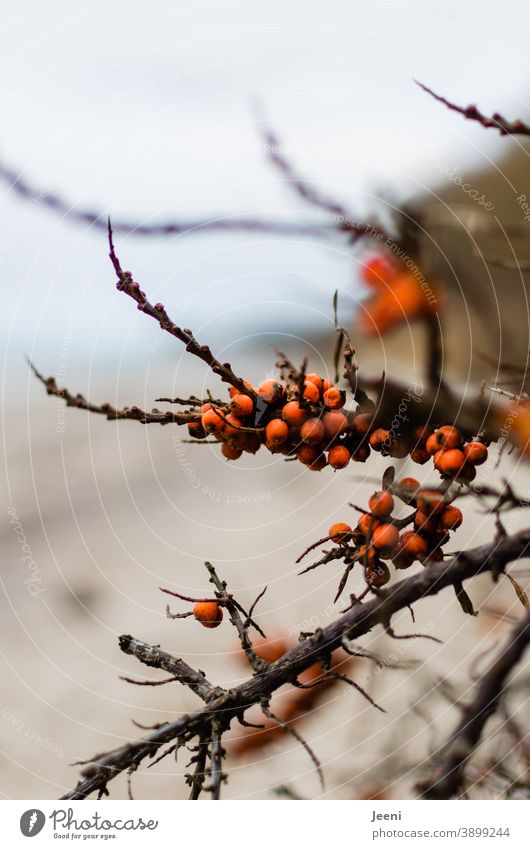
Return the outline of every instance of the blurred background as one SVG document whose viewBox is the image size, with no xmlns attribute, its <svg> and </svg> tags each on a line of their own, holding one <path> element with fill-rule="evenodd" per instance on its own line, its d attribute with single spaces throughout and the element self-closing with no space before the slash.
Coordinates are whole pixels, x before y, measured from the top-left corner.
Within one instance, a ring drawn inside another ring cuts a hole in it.
<svg viewBox="0 0 530 849">
<path fill-rule="evenodd" d="M 512 261 L 530 257 L 523 196 L 530 195 L 529 148 L 522 138 L 500 138 L 438 105 L 412 82 L 417 78 L 462 106 L 475 101 L 483 111 L 529 121 L 528 6 L 520 0 L 499 6 L 486 2 L 399 2 L 259 3 L 248 0 L 193 2 L 27 2 L 5 9 L 0 28 L 1 110 L 0 163 L 38 188 L 24 201 L 6 179 L 0 186 L 0 241 L 3 452 L 2 576 L 0 734 L 0 792 L 4 798 L 54 798 L 75 784 L 78 770 L 68 765 L 139 734 L 130 721 L 161 722 L 196 704 L 182 687 L 135 688 L 119 680 L 119 674 L 145 676 L 137 661 L 120 654 L 116 636 L 127 632 L 183 657 L 226 687 L 247 676 L 228 623 L 209 633 L 190 620 L 167 621 L 159 585 L 199 594 L 207 587 L 203 560 L 211 559 L 242 602 L 249 604 L 266 583 L 259 619 L 269 633 L 295 639 L 298 631 L 329 621 L 340 565 L 297 578 L 294 559 L 335 520 L 350 520 L 349 502 L 364 503 L 388 463 L 379 457 L 359 469 L 313 474 L 268 453 L 227 465 L 215 447 L 181 444 L 177 429 L 100 420 L 48 398 L 27 367 L 25 356 L 63 385 L 100 403 L 152 405 L 159 395 L 218 392 L 219 382 L 116 290 L 104 232 L 47 209 L 43 195 L 56 191 L 76 210 L 92 210 L 140 225 L 237 217 L 321 225 L 322 212 L 302 202 L 271 166 L 259 128 L 265 115 L 298 173 L 360 217 L 384 219 L 403 209 L 420 230 L 423 267 L 445 290 L 445 371 L 463 390 L 495 375 L 500 360 L 527 362 L 529 322 L 525 276 L 490 264 L 491 255 Z M 422 375 L 423 331 L 412 323 L 374 340 L 355 331 L 366 293 L 358 274 L 368 247 L 352 247 L 346 239 L 229 231 L 150 238 L 121 233 L 116 240 L 119 257 L 154 301 L 253 383 L 274 374 L 274 345 L 297 362 L 307 354 L 312 371 L 331 372 L 334 340 L 332 298 L 339 291 L 339 320 L 350 330 L 363 370 L 377 374 L 384 369 L 412 381 Z M 304 732 L 323 762 L 327 783 L 323 794 L 306 753 L 289 738 L 228 762 L 230 798 L 272 798 L 284 786 L 294 795 L 331 798 L 408 797 L 434 738 L 455 723 L 458 714 L 438 684 L 445 675 L 465 697 L 472 657 L 491 646 L 505 626 L 486 612 L 466 619 L 450 593 L 420 607 L 416 629 L 430 629 L 446 642 L 406 644 L 403 658 L 423 661 L 413 669 L 378 674 L 359 663 L 359 675 L 389 713 L 379 714 L 348 688 L 333 689 L 304 719 Z M 137 797 L 181 798 L 185 763 L 165 762 L 134 777 Z M 481 578 L 469 590 L 477 606 L 508 613 L 518 604 L 510 590 Z M 492 521 L 469 512 L 454 545 L 477 544 L 492 538 Z M 507 475 L 530 497 L 518 460 L 492 457 L 480 478 Z M 396 652 L 380 634 L 371 634 L 364 643 L 382 654 Z M 112 784 L 113 795 L 127 796 L 124 780 Z M 29 577 L 38 582 L 38 595 L 27 592 Z M 406 616 L 395 628 L 411 628 Z M 512 530 L 523 520 L 512 513 Z"/>
</svg>

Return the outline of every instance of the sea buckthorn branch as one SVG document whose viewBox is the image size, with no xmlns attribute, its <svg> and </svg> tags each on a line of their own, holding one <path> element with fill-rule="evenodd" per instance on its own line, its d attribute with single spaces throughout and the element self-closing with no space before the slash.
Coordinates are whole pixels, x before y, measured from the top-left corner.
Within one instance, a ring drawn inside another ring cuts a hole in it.
<svg viewBox="0 0 530 849">
<path fill-rule="evenodd" d="M 373 223 L 365 222 L 356 219 L 344 206 L 333 199 L 323 195 L 312 185 L 310 181 L 299 176 L 282 151 L 282 146 L 279 139 L 271 128 L 262 122 L 260 131 L 265 144 L 269 160 L 282 176 L 289 187 L 303 200 L 328 215 L 338 229 L 347 233 L 352 244 L 362 238 L 372 238 L 380 241 L 395 240 L 389 236 L 377 222 Z"/>
<path fill-rule="evenodd" d="M 448 799 L 461 795 L 465 781 L 465 767 L 479 742 L 488 719 L 494 714 L 505 695 L 509 684 L 508 680 L 530 644 L 530 610 L 516 624 L 495 660 L 478 681 L 471 702 L 464 707 L 461 721 L 445 745 L 433 758 L 435 765 L 432 775 L 417 786 L 423 797 L 434 799 Z"/>
<path fill-rule="evenodd" d="M 97 405 L 90 402 L 80 394 L 73 395 L 68 389 L 58 387 L 54 377 L 45 378 L 37 369 L 32 362 L 28 361 L 31 369 L 39 381 L 45 386 L 47 394 L 55 396 L 63 400 L 67 407 L 73 407 L 105 416 L 109 420 L 133 420 L 145 424 L 157 423 L 162 425 L 171 424 L 182 425 L 200 421 L 200 415 L 191 412 L 179 413 L 174 413 L 170 411 L 164 412 L 154 409 L 150 412 L 145 411 L 135 405 L 118 409 L 108 403 Z"/>
<path fill-rule="evenodd" d="M 243 394 L 255 398 L 254 390 L 244 381 L 234 373 L 229 363 L 222 364 L 214 356 L 208 346 L 199 344 L 190 329 L 183 329 L 179 327 L 172 321 L 161 303 L 151 304 L 137 282 L 134 281 L 131 273 L 123 270 L 115 251 L 112 227 L 109 218 L 108 229 L 109 255 L 118 279 L 117 289 L 124 292 L 135 301 L 139 310 L 153 318 L 158 322 L 161 328 L 186 345 L 186 350 L 206 363 L 214 373 L 221 377 L 221 380 L 235 387 Z"/>
<path fill-rule="evenodd" d="M 485 572 L 491 572 L 494 578 L 500 574 L 508 563 L 528 556 L 530 551 L 530 528 L 519 533 L 498 539 L 489 544 L 463 552 L 445 562 L 432 562 L 423 570 L 378 593 L 375 598 L 355 605 L 315 635 L 306 637 L 263 672 L 258 673 L 238 686 L 215 698 L 204 707 L 157 727 L 140 739 L 93 758 L 87 765 L 77 786 L 65 795 L 64 799 L 83 799 L 95 792 L 103 793 L 109 782 L 119 774 L 137 766 L 146 758 L 153 758 L 163 746 L 177 740 L 189 740 L 201 735 L 209 737 L 212 717 L 220 719 L 227 728 L 234 717 L 240 716 L 251 706 L 269 699 L 274 692 L 322 658 L 367 633 L 377 626 L 389 622 L 393 615 L 425 597 L 435 595 L 447 588 Z"/>
<path fill-rule="evenodd" d="M 303 224 L 227 215 L 186 221 L 172 221 L 156 224 L 151 224 L 121 220 L 114 223 L 114 231 L 128 235 L 144 237 L 160 237 L 178 235 L 198 235 L 208 232 L 244 232 L 270 234 L 289 237 L 296 236 L 327 239 L 335 237 L 341 232 L 332 224 Z M 57 194 L 34 186 L 19 173 L 0 163 L 0 179 L 4 182 L 26 201 L 38 200 L 40 206 L 50 209 L 61 217 L 78 224 L 105 231 L 107 230 L 107 214 L 100 211 L 76 209 L 73 203 Z"/>
<path fill-rule="evenodd" d="M 265 716 L 294 737 L 302 746 L 305 749 L 316 768 L 318 774 L 322 789 L 324 789 L 325 785 L 324 777 L 321 763 L 316 755 L 305 739 L 295 727 L 292 723 L 286 722 L 280 718 L 271 711 L 268 699 L 263 699 L 260 704 L 261 709 Z"/>
<path fill-rule="evenodd" d="M 119 639 L 120 649 L 126 654 L 133 655 L 144 665 L 171 673 L 176 681 L 188 687 L 206 703 L 224 692 L 223 688 L 215 686 L 209 682 L 203 672 L 195 670 L 181 659 L 175 657 L 156 646 L 152 646 L 129 635 L 122 635 Z"/>
<path fill-rule="evenodd" d="M 474 104 L 464 107 L 455 104 L 435 92 L 419 81 L 415 80 L 416 84 L 425 92 L 449 109 L 462 115 L 467 119 L 475 121 L 481 124 L 485 128 L 493 128 L 498 129 L 501 135 L 530 135 L 530 127 L 519 120 L 509 121 L 497 112 L 490 117 L 483 115 Z"/>
</svg>

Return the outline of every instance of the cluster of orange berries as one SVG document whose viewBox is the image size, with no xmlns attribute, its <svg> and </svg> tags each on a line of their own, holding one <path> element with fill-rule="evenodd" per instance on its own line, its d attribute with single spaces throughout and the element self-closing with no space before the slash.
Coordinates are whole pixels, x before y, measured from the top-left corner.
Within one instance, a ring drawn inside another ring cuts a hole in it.
<svg viewBox="0 0 530 849">
<path fill-rule="evenodd" d="M 195 438 L 203 438 L 210 435 L 222 442 L 222 453 L 228 460 L 236 460 L 245 452 L 255 453 L 263 443 L 270 452 L 294 456 L 309 469 L 319 471 L 328 465 L 335 469 L 343 469 L 352 460 L 365 461 L 370 453 L 367 434 L 371 418 L 363 414 L 346 414 L 343 410 L 346 399 L 345 392 L 317 374 L 306 374 L 301 390 L 296 384 L 286 385 L 279 380 L 267 379 L 254 390 L 250 383 L 245 385 L 256 394 L 257 401 L 231 386 L 229 406 L 220 407 L 211 401 L 201 406 L 201 420 L 188 423 L 189 434 Z"/>
<path fill-rule="evenodd" d="M 393 437 L 391 431 L 384 428 L 378 428 L 372 431 L 369 438 L 369 443 L 374 450 L 393 457 L 406 457 L 410 452 L 410 459 L 419 464 L 425 464 L 432 456 L 435 467 L 443 478 L 449 478 L 471 482 L 476 477 L 476 466 L 483 464 L 488 459 L 488 449 L 484 442 L 477 439 L 466 441 L 458 428 L 448 425 L 444 425 L 435 429 L 427 426 L 419 426 L 413 431 L 412 447 L 401 440 Z"/>
<path fill-rule="evenodd" d="M 366 462 L 372 450 L 396 458 L 410 457 L 414 462 L 423 464 L 433 457 L 435 467 L 444 477 L 470 482 L 476 475 L 476 466 L 486 461 L 488 454 L 486 443 L 477 440 L 466 441 L 458 428 L 446 424 L 437 428 L 422 424 L 410 433 L 395 436 L 391 428 L 374 427 L 372 415 L 366 412 L 345 410 L 346 393 L 314 372 L 305 376 L 302 387 L 292 383 L 287 385 L 277 379 L 267 379 L 256 388 L 246 381 L 249 395 L 230 387 L 230 403 L 221 406 L 212 401 L 200 407 L 200 418 L 188 424 L 190 436 L 202 440 L 209 435 L 221 442 L 223 456 L 229 460 L 237 460 L 244 452 L 255 453 L 263 443 L 270 452 L 295 457 L 310 470 L 319 471 L 328 465 L 334 469 L 344 469 L 351 461 Z"/>
<path fill-rule="evenodd" d="M 407 569 L 417 560 L 424 563 L 443 559 L 442 546 L 449 541 L 449 532 L 457 529 L 462 524 L 462 512 L 448 501 L 446 496 L 436 490 L 423 489 L 415 478 L 407 477 L 392 486 L 392 491 L 403 502 L 416 508 L 413 518 L 414 530 L 399 531 L 403 523 L 392 516 L 395 506 L 395 499 L 389 490 L 381 490 L 374 493 L 368 501 L 369 512 L 363 513 L 355 528 L 341 522 L 333 524 L 329 530 L 329 537 L 344 548 L 345 563 L 359 561 L 364 567 L 365 580 L 370 587 L 381 587 L 390 580 L 390 570 L 384 560 L 390 560 L 396 569 Z"/>
</svg>

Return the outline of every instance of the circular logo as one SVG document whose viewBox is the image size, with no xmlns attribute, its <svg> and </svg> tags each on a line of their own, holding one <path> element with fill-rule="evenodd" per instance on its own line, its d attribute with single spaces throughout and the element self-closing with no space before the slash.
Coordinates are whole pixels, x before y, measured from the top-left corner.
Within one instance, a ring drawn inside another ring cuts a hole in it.
<svg viewBox="0 0 530 849">
<path fill-rule="evenodd" d="M 38 809 L 29 809 L 23 813 L 20 819 L 20 829 L 23 835 L 27 837 L 32 837 L 38 834 L 44 826 L 46 819 L 45 813 Z"/>
</svg>

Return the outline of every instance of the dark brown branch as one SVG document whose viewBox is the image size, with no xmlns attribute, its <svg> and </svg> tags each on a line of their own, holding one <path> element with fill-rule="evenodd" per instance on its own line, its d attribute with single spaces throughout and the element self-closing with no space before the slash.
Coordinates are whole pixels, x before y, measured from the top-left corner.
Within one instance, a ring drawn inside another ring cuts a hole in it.
<svg viewBox="0 0 530 849">
<path fill-rule="evenodd" d="M 221 793 L 221 784 L 225 777 L 222 771 L 222 761 L 225 753 L 221 741 L 222 732 L 219 723 L 213 721 L 210 745 L 210 790 L 213 800 L 219 800 Z"/>
<path fill-rule="evenodd" d="M 143 424 L 155 423 L 163 425 L 172 423 L 179 425 L 200 420 L 200 415 L 196 413 L 185 413 L 161 412 L 155 409 L 149 413 L 136 406 L 117 409 L 108 403 L 97 405 L 90 403 L 80 394 L 73 395 L 65 388 L 58 388 L 54 377 L 45 378 L 29 360 L 29 365 L 37 378 L 44 384 L 47 394 L 58 397 L 64 401 L 66 406 L 86 410 L 90 412 L 103 415 L 109 420 L 121 420 L 125 419 L 137 421 Z"/>
<path fill-rule="evenodd" d="M 147 666 L 164 670 L 173 675 L 174 679 L 187 686 L 197 695 L 206 702 L 222 694 L 224 690 L 211 684 L 206 678 L 203 673 L 195 670 L 184 661 L 176 658 L 158 647 L 149 645 L 128 635 L 122 635 L 119 639 L 119 644 L 122 651 L 127 654 L 133 655 Z"/>
<path fill-rule="evenodd" d="M 199 344 L 193 335 L 192 330 L 179 328 L 169 317 L 162 303 L 151 304 L 138 284 L 134 281 L 131 273 L 123 270 L 115 251 L 112 228 L 109 218 L 108 227 L 109 255 L 118 279 L 117 289 L 124 292 L 136 302 L 138 309 L 156 320 L 162 329 L 186 345 L 186 350 L 206 363 L 223 381 L 237 388 L 242 393 L 256 399 L 256 393 L 248 387 L 244 380 L 234 373 L 229 363 L 222 363 L 215 358 L 208 346 Z"/>
<path fill-rule="evenodd" d="M 186 775 L 186 781 L 191 787 L 189 800 L 197 800 L 202 792 L 206 774 L 206 765 L 208 750 L 208 744 L 206 738 L 200 737 L 196 749 L 196 754 L 192 758 L 190 764 L 195 764 L 195 768 L 193 774 Z"/>
<path fill-rule="evenodd" d="M 485 128 L 493 128 L 498 129 L 501 135 L 530 135 L 530 127 L 519 120 L 509 121 L 497 112 L 490 117 L 483 115 L 474 104 L 466 107 L 459 106 L 439 95 L 419 81 L 415 80 L 416 84 L 424 91 L 440 103 L 444 104 L 447 108 L 460 114 L 467 119 L 475 121 L 479 123 Z"/>
<path fill-rule="evenodd" d="M 444 748 L 432 777 L 419 788 L 423 797 L 437 799 L 448 799 L 459 795 L 462 787 L 465 766 L 480 740 L 488 720 L 495 712 L 507 688 L 509 678 L 530 643 L 530 610 L 522 619 L 518 621 L 494 662 L 478 681 L 471 703 L 464 709 L 462 719 Z"/>
<path fill-rule="evenodd" d="M 96 757 L 87 765 L 77 786 L 62 798 L 82 799 L 102 789 L 112 778 L 148 757 L 152 757 L 163 745 L 184 737 L 188 739 L 209 732 L 212 715 L 223 719 L 226 728 L 234 716 L 238 716 L 249 707 L 269 699 L 271 694 L 343 644 L 343 640 L 355 640 L 375 627 L 388 622 L 391 616 L 422 598 L 438 594 L 441 590 L 485 572 L 500 573 L 508 563 L 528 556 L 530 549 L 530 530 L 497 540 L 492 543 L 470 550 L 442 563 L 431 563 L 422 571 L 397 583 L 368 602 L 355 605 L 329 625 L 319 631 L 317 640 L 314 636 L 300 640 L 297 645 L 264 671 L 210 701 L 207 706 L 165 724 L 138 740 Z M 154 658 L 160 655 L 159 647 L 154 647 Z M 127 637 L 126 642 L 130 644 L 133 638 Z"/>
<path fill-rule="evenodd" d="M 216 591 L 217 600 L 222 602 L 227 609 L 230 616 L 230 620 L 236 629 L 238 633 L 242 647 L 247 657 L 252 668 L 257 672 L 260 672 L 269 665 L 254 652 L 248 632 L 250 626 L 253 626 L 266 640 L 266 636 L 252 618 L 226 590 L 226 583 L 220 580 L 213 566 L 209 561 L 205 563 L 207 569 L 210 574 L 210 581 L 216 587 Z M 245 618 L 244 621 L 241 616 L 241 612 Z"/>
<path fill-rule="evenodd" d="M 321 224 L 302 224 L 246 217 L 224 216 L 186 221 L 170 221 L 157 224 L 148 224 L 131 221 L 115 221 L 113 228 L 115 232 L 143 237 L 157 237 L 200 234 L 207 232 L 246 232 L 291 237 L 331 238 L 341 233 L 336 226 Z M 88 210 L 77 210 L 72 202 L 55 193 L 49 192 L 32 185 L 18 173 L 4 165 L 0 164 L 0 179 L 8 185 L 21 197 L 27 201 L 38 201 L 39 205 L 51 210 L 66 220 L 100 230 L 107 231 L 107 214 L 100 211 Z"/>
</svg>

